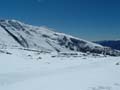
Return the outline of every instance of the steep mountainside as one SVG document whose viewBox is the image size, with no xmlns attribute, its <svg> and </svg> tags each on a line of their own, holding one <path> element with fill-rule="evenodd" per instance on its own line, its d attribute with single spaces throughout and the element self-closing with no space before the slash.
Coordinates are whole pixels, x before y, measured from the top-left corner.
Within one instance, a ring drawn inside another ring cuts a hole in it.
<svg viewBox="0 0 120 90">
<path fill-rule="evenodd" d="M 14 20 L 0 20 L 0 48 L 13 47 L 21 47 L 33 49 L 39 50 L 50 51 L 64 52 L 69 51 L 75 51 L 86 52 L 97 53 L 101 54 L 101 53 L 115 56 L 120 55 L 120 52 L 116 50 L 110 49 L 112 48 L 104 47 L 102 46 L 85 40 L 81 39 L 68 35 L 61 33 L 56 32 L 51 29 L 44 27 L 39 27 L 25 24 L 21 22 Z"/>
</svg>

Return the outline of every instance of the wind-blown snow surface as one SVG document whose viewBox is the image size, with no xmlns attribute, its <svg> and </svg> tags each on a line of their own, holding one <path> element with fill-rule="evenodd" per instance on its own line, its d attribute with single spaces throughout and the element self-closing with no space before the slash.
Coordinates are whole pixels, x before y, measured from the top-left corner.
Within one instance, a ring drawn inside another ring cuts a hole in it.
<svg viewBox="0 0 120 90">
<path fill-rule="evenodd" d="M 120 57 L 95 57 L 91 56 L 71 57 L 68 56 L 64 57 L 61 56 L 55 57 L 52 56 L 56 54 L 54 53 L 50 54 L 44 53 L 40 53 L 32 51 L 28 51 L 20 49 L 10 49 L 3 52 L 1 49 L 0 56 L 0 90 L 120 90 L 120 67 L 119 63 L 120 61 Z"/>
</svg>

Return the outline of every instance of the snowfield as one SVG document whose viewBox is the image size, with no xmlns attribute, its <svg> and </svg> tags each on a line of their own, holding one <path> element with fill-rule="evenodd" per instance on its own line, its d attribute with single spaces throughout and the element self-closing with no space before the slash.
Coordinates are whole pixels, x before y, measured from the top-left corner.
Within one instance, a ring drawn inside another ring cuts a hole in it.
<svg viewBox="0 0 120 90">
<path fill-rule="evenodd" d="M 113 57 L 107 56 L 108 57 L 97 56 L 99 57 L 87 56 L 72 57 L 68 56 L 58 56 L 54 57 L 52 56 L 56 54 L 54 53 L 42 53 L 31 51 L 24 50 L 20 49 L 10 49 L 8 50 L 4 50 L 5 52 L 0 51 L 0 90 L 120 90 L 120 67 L 119 63 L 120 61 L 120 57 Z M 8 52 L 9 50 L 9 53 L 5 53 Z"/>
</svg>

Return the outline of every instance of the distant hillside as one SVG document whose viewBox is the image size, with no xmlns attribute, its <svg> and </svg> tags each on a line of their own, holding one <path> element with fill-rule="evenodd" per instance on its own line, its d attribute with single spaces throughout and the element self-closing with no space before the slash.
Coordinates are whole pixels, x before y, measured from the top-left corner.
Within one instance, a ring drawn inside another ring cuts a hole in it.
<svg viewBox="0 0 120 90">
<path fill-rule="evenodd" d="M 107 41 L 98 41 L 95 43 L 102 44 L 100 45 L 111 47 L 113 49 L 115 49 L 120 50 L 120 40 L 111 40 Z"/>
</svg>

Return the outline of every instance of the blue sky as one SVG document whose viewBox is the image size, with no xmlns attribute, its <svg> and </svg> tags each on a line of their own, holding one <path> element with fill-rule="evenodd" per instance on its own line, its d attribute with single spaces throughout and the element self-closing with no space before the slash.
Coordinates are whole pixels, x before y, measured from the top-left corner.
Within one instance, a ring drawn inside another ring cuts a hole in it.
<svg viewBox="0 0 120 90">
<path fill-rule="evenodd" d="M 84 39 L 91 40 L 103 40 L 116 39 L 120 39 L 120 0 L 1 0 L 0 3 L 0 19 L 16 19 L 24 22 L 30 24 L 35 25 L 39 25 L 37 26 L 43 25 L 56 29 L 56 31 L 67 33 Z"/>
</svg>

